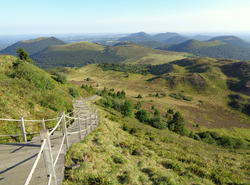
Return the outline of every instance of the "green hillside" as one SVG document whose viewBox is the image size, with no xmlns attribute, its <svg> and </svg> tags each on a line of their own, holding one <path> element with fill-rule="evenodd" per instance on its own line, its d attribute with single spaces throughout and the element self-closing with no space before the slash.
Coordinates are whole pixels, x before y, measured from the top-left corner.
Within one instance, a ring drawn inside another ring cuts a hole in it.
<svg viewBox="0 0 250 185">
<path fill-rule="evenodd" d="M 249 180 L 248 167 L 249 150 L 230 150 L 217 147 L 174 134 L 167 130 L 159 130 L 140 122 L 133 118 L 125 118 L 115 111 L 98 107 L 100 111 L 99 118 L 100 119 L 99 126 L 83 141 L 73 145 L 66 156 L 65 166 L 77 165 L 81 166 L 74 170 L 66 169 L 63 185 L 74 184 L 153 184 L 157 185 L 164 184 L 199 184 L 203 185 L 222 184 L 248 184 Z"/>
<path fill-rule="evenodd" d="M 94 102 L 100 111 L 100 124 L 92 134 L 84 141 L 72 147 L 66 157 L 66 166 L 70 166 L 75 164 L 80 165 L 79 169 L 73 170 L 66 170 L 64 184 L 247 184 L 249 180 L 248 167 L 250 132 L 249 112 L 250 98 L 246 96 L 231 91 L 227 82 L 231 80 L 240 81 L 249 75 L 249 62 L 240 62 L 236 60 L 232 60 L 205 58 L 189 58 L 160 65 L 129 65 L 124 63 L 91 65 L 76 69 L 62 69 L 71 82 L 89 90 L 90 93 L 94 93 L 93 88 L 101 97 Z M 182 115 L 185 127 L 190 131 L 188 137 L 175 134 L 170 125 L 171 121 L 177 111 Z M 121 98 L 121 92 L 133 103 L 134 107 L 130 116 L 124 116 L 123 107 L 127 101 Z M 246 146 L 241 149 L 235 149 L 239 146 Z M 238 71 L 234 73 L 234 68 Z"/>
<path fill-rule="evenodd" d="M 77 69 L 67 69 L 66 73 L 69 80 L 78 85 L 85 83 L 97 86 L 99 90 L 105 87 L 114 88 L 118 90 L 125 90 L 129 96 L 136 102 L 142 100 L 149 110 L 153 104 L 159 108 L 163 116 L 168 109 L 172 107 L 184 114 L 185 120 L 188 120 L 188 126 L 193 129 L 197 129 L 194 125 L 198 124 L 202 127 L 222 129 L 223 127 L 232 129 L 235 127 L 244 128 L 248 128 L 250 111 L 248 110 L 250 98 L 242 94 L 238 94 L 238 98 L 230 95 L 237 94 L 238 90 L 232 91 L 230 81 L 239 82 L 245 79 L 244 72 L 249 71 L 249 67 L 244 70 L 240 75 L 232 77 L 233 76 L 228 74 L 230 70 L 234 72 L 234 65 L 242 63 L 240 61 L 206 58 L 190 58 L 176 61 L 161 65 L 137 65 L 115 64 L 103 64 L 98 66 L 92 65 Z M 248 88 L 248 83 L 244 84 L 242 83 L 240 88 Z M 136 98 L 140 93 L 144 98 L 141 100 Z M 231 68 L 225 70 L 225 66 L 232 66 Z M 188 97 L 192 97 L 190 101 L 185 101 Z M 92 81 L 85 81 L 88 77 Z M 161 96 L 166 93 L 166 97 Z"/>
<path fill-rule="evenodd" d="M 72 97 L 69 91 L 72 86 L 66 83 L 62 84 L 56 81 L 57 77 L 53 77 L 49 74 L 35 66 L 25 61 L 21 61 L 12 56 L 0 56 L 0 118 L 9 118 L 18 119 L 22 116 L 26 119 L 36 119 L 40 120 L 43 118 L 45 119 L 54 118 L 60 115 L 60 111 L 72 111 Z M 0 121 L 0 135 L 5 134 L 13 134 L 20 133 L 20 126 L 19 122 L 10 122 Z M 27 128 L 27 132 L 39 131 L 42 126 L 36 123 L 29 122 L 29 126 Z M 16 137 L 9 138 L 3 137 L 5 138 L 0 138 L 0 142 L 9 142 L 9 139 L 18 140 Z"/>
<path fill-rule="evenodd" d="M 214 41 L 216 40 L 221 41 L 228 44 L 235 46 L 244 48 L 248 48 L 248 49 L 250 48 L 250 44 L 243 40 L 235 36 L 219 36 L 217 37 L 213 37 L 215 38 L 210 39 L 210 41 Z"/>
<path fill-rule="evenodd" d="M 177 44 L 182 43 L 188 40 L 189 40 L 189 38 L 181 36 L 174 36 L 176 37 L 172 37 L 168 39 L 162 41 L 162 43 L 169 45 L 173 44 Z"/>
<path fill-rule="evenodd" d="M 161 42 L 168 39 L 175 37 L 182 36 L 180 34 L 172 32 L 167 32 L 165 33 L 160 33 L 153 36 L 153 39 L 159 42 Z"/>
<path fill-rule="evenodd" d="M 191 53 L 198 56 L 206 56 L 216 58 L 228 58 L 242 60 L 250 60 L 250 49 L 243 48 L 231 45 L 218 40 L 210 41 L 203 41 L 205 42 L 194 40 L 190 40 L 183 43 L 169 47 L 162 47 L 158 49 L 160 49 L 173 51 L 182 52 L 186 52 Z"/>
<path fill-rule="evenodd" d="M 153 63 L 157 64 L 160 63 L 164 63 L 175 60 L 185 58 L 189 55 L 186 53 L 180 53 L 167 51 L 163 51 L 157 50 L 150 48 L 141 46 L 131 42 L 123 42 L 119 43 L 114 46 L 107 46 L 86 42 L 77 42 L 77 43 L 61 45 L 62 46 L 51 46 L 46 49 L 35 54 L 31 55 L 31 57 L 36 63 L 36 65 L 42 68 L 69 67 L 78 67 L 94 63 L 102 63 L 106 62 L 115 63 L 123 62 L 130 63 Z"/>
<path fill-rule="evenodd" d="M 125 58 L 121 56 L 117 55 L 115 51 L 110 51 L 109 47 L 87 42 L 77 42 L 79 43 L 68 44 L 61 46 L 51 46 L 44 50 L 34 54 L 35 55 L 31 55 L 31 57 L 36 63 L 36 65 L 42 68 L 46 68 L 67 67 L 77 67 L 82 66 L 93 63 L 112 62 L 116 63 L 125 60 Z"/>
<path fill-rule="evenodd" d="M 139 42 L 154 41 L 153 37 L 150 35 L 144 32 L 137 32 L 139 33 L 135 33 L 125 37 L 123 37 L 117 40 L 121 42 L 126 41 L 124 42 L 128 41 L 137 43 Z"/>
<path fill-rule="evenodd" d="M 20 41 L 6 48 L 1 51 L 0 52 L 1 53 L 7 54 L 10 55 L 17 56 L 16 54 L 16 50 L 20 47 L 24 49 L 26 51 L 31 55 L 40 51 L 52 45 L 62 45 L 66 43 L 54 37 L 40 37 L 40 38 L 24 41 Z"/>
</svg>

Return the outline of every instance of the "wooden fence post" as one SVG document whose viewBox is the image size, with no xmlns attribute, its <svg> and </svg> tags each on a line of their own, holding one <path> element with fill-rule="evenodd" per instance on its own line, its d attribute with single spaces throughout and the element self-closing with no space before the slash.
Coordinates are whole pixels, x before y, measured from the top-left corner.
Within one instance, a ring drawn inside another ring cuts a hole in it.
<svg viewBox="0 0 250 185">
<path fill-rule="evenodd" d="M 96 111 L 96 126 L 97 126 L 99 122 L 98 118 L 99 120 L 98 113 L 98 108 Z"/>
<path fill-rule="evenodd" d="M 24 142 L 27 142 L 27 135 L 26 134 L 24 120 L 22 116 L 20 119 L 20 124 L 22 133 L 22 137 Z"/>
<path fill-rule="evenodd" d="M 85 126 L 86 128 L 86 136 L 85 137 L 89 136 L 88 135 L 88 117 L 86 116 Z"/>
<path fill-rule="evenodd" d="M 81 126 L 80 117 L 78 116 L 77 122 L 79 134 L 78 134 L 80 141 L 81 139 Z"/>
<path fill-rule="evenodd" d="M 65 134 L 65 142 L 67 150 L 69 149 L 68 137 L 67 133 L 67 129 L 65 116 L 65 112 L 63 110 L 61 113 L 61 116 L 63 116 L 62 119 L 62 131 L 64 136 Z"/>
<path fill-rule="evenodd" d="M 42 124 L 43 130 L 46 130 L 45 122 L 43 118 L 42 120 Z"/>
<path fill-rule="evenodd" d="M 60 118 L 56 117 L 56 123 L 58 123 L 59 119 Z M 60 124 L 57 129 L 58 132 L 60 129 Z"/>
<path fill-rule="evenodd" d="M 46 143 L 44 148 L 43 151 L 44 160 L 46 168 L 47 175 L 49 178 L 50 174 L 52 176 L 51 183 L 53 185 L 57 185 L 56 175 L 54 165 L 53 156 L 51 148 L 51 144 L 49 136 L 48 130 L 43 130 L 40 132 L 40 136 L 42 143 L 44 139 L 46 139 Z"/>
</svg>

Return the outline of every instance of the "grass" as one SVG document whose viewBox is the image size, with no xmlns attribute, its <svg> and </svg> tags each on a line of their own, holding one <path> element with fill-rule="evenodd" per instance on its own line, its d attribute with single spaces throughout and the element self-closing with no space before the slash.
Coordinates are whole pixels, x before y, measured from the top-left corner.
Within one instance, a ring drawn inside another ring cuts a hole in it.
<svg viewBox="0 0 250 185">
<path fill-rule="evenodd" d="M 100 113 L 100 125 L 83 141 L 72 146 L 66 156 L 65 166 L 76 164 L 80 164 L 80 168 L 76 170 L 66 170 L 64 184 L 137 184 L 238 184 L 246 184 L 250 181 L 248 173 L 249 165 L 248 166 L 249 155 L 248 151 L 242 150 L 234 151 L 224 149 L 189 139 L 185 137 L 181 137 L 166 130 L 159 130 L 143 124 L 132 118 L 120 119 L 123 117 L 114 110 L 104 110 L 99 107 Z M 127 127 L 122 126 L 126 123 Z"/>
<path fill-rule="evenodd" d="M 38 120 L 54 118 L 60 115 L 60 111 L 68 111 L 72 110 L 72 101 L 73 97 L 70 95 L 69 88 L 69 84 L 61 84 L 53 79 L 51 75 L 31 64 L 24 61 L 18 62 L 16 58 L 11 56 L 0 56 L 0 70 L 1 74 L 0 81 L 0 118 L 6 118 L 19 119 L 20 117 L 24 117 L 24 119 Z M 0 121 L 0 135 L 16 134 L 20 133 L 20 122 L 12 122 Z M 33 132 L 41 130 L 41 124 L 30 122 L 26 122 L 26 132 Z M 0 137 L 0 143 L 19 141 L 19 138 L 7 137 Z M 51 122 L 47 127 L 52 127 L 56 122 Z"/>
<path fill-rule="evenodd" d="M 178 63 L 179 68 L 184 68 L 173 73 L 171 72 L 165 77 L 164 74 L 159 77 L 152 75 L 129 74 L 129 76 L 121 72 L 109 71 L 103 71 L 95 65 L 91 65 L 81 68 L 68 70 L 67 75 L 69 80 L 78 85 L 84 83 L 90 85 L 94 85 L 95 88 L 99 89 L 103 89 L 104 87 L 113 88 L 117 91 L 125 90 L 129 98 L 131 98 L 135 103 L 139 100 L 136 97 L 140 94 L 144 97 L 142 100 L 142 104 L 147 110 L 151 109 L 152 105 L 159 109 L 162 115 L 165 115 L 168 109 L 172 108 L 176 111 L 180 111 L 181 113 L 187 121 L 187 126 L 195 130 L 200 129 L 193 126 L 197 124 L 209 128 L 229 128 L 234 127 L 249 128 L 249 117 L 238 112 L 228 107 L 226 98 L 230 92 L 226 87 L 226 81 L 227 77 L 217 68 L 212 68 L 212 73 L 210 69 L 204 73 L 193 73 L 189 72 L 191 64 L 185 67 Z M 180 93 L 194 98 L 194 101 L 180 101 L 167 96 L 163 98 L 151 97 L 147 96 L 150 94 L 157 94 L 165 93 L 168 95 L 172 93 Z M 172 89 L 166 78 L 172 78 L 176 85 L 174 85 Z M 187 79 L 193 79 L 195 85 L 191 84 Z M 209 63 L 214 62 L 216 66 L 219 64 L 215 61 L 207 60 Z M 85 79 L 89 77 L 93 80 L 88 83 Z M 205 84 L 199 84 L 200 79 L 204 80 Z M 194 64 L 196 65 L 201 64 L 201 60 Z M 196 86 L 195 82 L 196 78 L 198 83 Z M 219 65 L 223 65 L 221 61 Z M 194 112 L 196 113 L 194 117 Z"/>
<path fill-rule="evenodd" d="M 171 62 L 177 60 L 183 59 L 187 57 L 187 54 L 183 53 L 177 53 L 172 52 L 174 53 L 158 54 L 150 53 L 146 55 L 139 57 L 137 56 L 129 59 L 124 62 L 124 63 L 131 64 L 150 64 L 154 65 L 168 63 L 166 62 Z"/>
<path fill-rule="evenodd" d="M 59 51 L 67 51 L 71 52 L 72 51 L 87 50 L 102 51 L 104 48 L 104 46 L 88 42 L 84 41 L 83 41 L 81 42 L 80 42 L 68 44 L 54 46 L 50 46 L 46 51 L 46 52 Z"/>
</svg>

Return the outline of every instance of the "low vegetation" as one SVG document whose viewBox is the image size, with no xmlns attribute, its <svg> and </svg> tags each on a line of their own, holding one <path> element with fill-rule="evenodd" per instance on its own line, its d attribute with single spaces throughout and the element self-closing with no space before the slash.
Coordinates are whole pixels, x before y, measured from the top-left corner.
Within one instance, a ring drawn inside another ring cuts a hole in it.
<svg viewBox="0 0 250 185">
<path fill-rule="evenodd" d="M 155 129 L 137 121 L 133 118 L 128 118 L 123 119 L 121 114 L 111 109 L 103 108 L 99 107 L 100 113 L 100 122 L 98 127 L 85 140 L 80 143 L 74 144 L 66 156 L 65 166 L 79 164 L 81 168 L 74 170 L 66 170 L 64 184 L 154 184 L 189 184 L 193 183 L 200 184 L 247 184 L 249 180 L 247 172 L 248 167 L 246 161 L 247 151 L 241 150 L 237 151 L 219 148 L 212 145 L 207 145 L 202 142 L 192 140 L 186 137 L 181 137 L 168 131 L 164 130 Z"/>
<path fill-rule="evenodd" d="M 11 56 L 0 56 L 0 118 L 4 118 L 19 119 L 20 117 L 24 117 L 24 119 L 36 119 L 40 120 L 45 119 L 54 118 L 60 115 L 60 111 L 72 111 L 72 99 L 80 94 L 80 88 L 68 84 L 65 79 L 61 74 L 59 75 L 52 76 L 44 71 L 33 65 L 31 60 L 28 55 L 24 50 L 20 49 L 19 52 L 19 59 Z M 0 135 L 11 134 L 18 134 L 21 132 L 19 122 L 14 122 L 0 121 L 1 130 L 0 131 Z M 42 126 L 36 123 L 29 122 L 27 125 L 26 132 L 30 132 L 39 131 Z M 20 141 L 21 137 L 0 137 L 0 143 Z M 47 127 L 51 127 L 56 123 L 52 122 Z M 32 139 L 31 135 L 28 139 Z"/>
</svg>

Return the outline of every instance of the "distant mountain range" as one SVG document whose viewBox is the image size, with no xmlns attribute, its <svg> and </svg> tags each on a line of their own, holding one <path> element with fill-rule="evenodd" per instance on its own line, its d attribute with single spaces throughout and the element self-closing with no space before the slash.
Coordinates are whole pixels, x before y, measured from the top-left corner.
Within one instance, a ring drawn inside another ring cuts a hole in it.
<svg viewBox="0 0 250 185">
<path fill-rule="evenodd" d="M 179 34 L 170 32 L 151 35 L 144 32 L 139 32 L 121 38 L 115 41 L 116 45 L 112 46 L 87 42 L 86 41 L 67 44 L 65 42 L 54 37 L 42 37 L 35 39 L 24 41 L 20 41 L 0 51 L 0 53 L 12 55 L 16 56 L 16 51 L 18 47 L 22 47 L 29 53 L 31 58 L 35 61 L 38 66 L 42 68 L 49 68 L 66 66 L 68 67 L 81 66 L 93 63 L 112 62 L 116 63 L 117 62 L 128 61 L 132 63 L 150 63 L 157 64 L 159 59 L 159 63 L 168 62 L 174 59 L 181 59 L 188 56 L 188 53 L 198 56 L 204 56 L 216 58 L 226 58 L 242 60 L 250 60 L 250 44 L 235 36 L 221 36 L 212 38 L 210 36 L 202 35 L 198 35 L 194 37 L 202 40 L 206 38 L 210 38 L 209 41 L 200 41 L 188 38 Z M 169 60 L 166 56 L 171 56 Z M 177 52 L 183 52 L 178 54 Z"/>
<path fill-rule="evenodd" d="M 162 33 L 155 35 L 150 35 L 144 32 L 139 32 L 119 39 L 119 41 L 129 41 L 137 43 L 142 45 L 159 49 L 164 50 L 180 52 L 186 52 L 191 53 L 198 56 L 205 56 L 217 58 L 228 58 L 242 60 L 250 60 L 250 44 L 243 40 L 235 36 L 220 36 L 212 38 L 211 36 L 203 35 L 198 35 L 193 37 L 194 39 L 188 38 L 176 33 Z"/>
<path fill-rule="evenodd" d="M 83 66 L 88 64 L 97 63 L 109 62 L 114 63 L 126 61 L 128 63 L 156 63 L 154 62 L 161 63 L 185 58 L 188 54 L 180 52 L 164 51 L 142 46 L 137 44 L 133 42 L 120 42 L 113 46 L 109 46 L 87 42 L 85 41 L 67 44 L 59 39 L 52 37 L 50 38 L 46 37 L 42 37 L 36 39 L 18 42 L 8 47 L 0 52 L 1 53 L 12 55 L 16 56 L 16 51 L 18 47 L 22 47 L 29 53 L 31 58 L 34 60 L 36 65 L 42 68 L 69 67 L 78 67 Z"/>
</svg>

